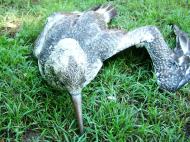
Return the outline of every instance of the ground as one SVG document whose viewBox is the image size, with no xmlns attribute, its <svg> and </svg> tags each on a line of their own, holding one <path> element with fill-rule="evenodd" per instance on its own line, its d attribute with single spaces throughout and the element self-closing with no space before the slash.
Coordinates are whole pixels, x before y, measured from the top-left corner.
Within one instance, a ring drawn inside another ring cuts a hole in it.
<svg viewBox="0 0 190 142">
<path fill-rule="evenodd" d="M 70 97 L 66 91 L 57 91 L 47 85 L 40 75 L 38 69 L 36 60 L 31 55 L 34 45 L 35 40 L 42 29 L 46 18 L 52 13 L 58 11 L 67 11 L 86 10 L 95 5 L 105 3 L 105 0 L 50 0 L 0 0 L 0 142 L 9 141 L 108 141 L 112 142 L 117 141 L 169 141 L 190 141 L 190 90 L 189 92 L 190 84 L 184 87 L 175 93 L 171 93 L 159 90 L 151 61 L 145 49 L 138 49 L 134 47 L 123 52 L 106 61 L 102 69 L 97 76 L 83 91 L 83 112 L 85 129 L 85 133 L 81 136 L 77 134 L 77 127 Z M 118 16 L 111 22 L 110 27 L 125 29 L 127 31 L 145 25 L 156 25 L 162 32 L 167 42 L 171 48 L 175 46 L 175 38 L 172 33 L 171 24 L 176 24 L 190 35 L 190 5 L 184 0 L 179 1 L 171 0 L 164 1 L 146 0 L 117 0 L 111 1 L 118 11 Z"/>
</svg>

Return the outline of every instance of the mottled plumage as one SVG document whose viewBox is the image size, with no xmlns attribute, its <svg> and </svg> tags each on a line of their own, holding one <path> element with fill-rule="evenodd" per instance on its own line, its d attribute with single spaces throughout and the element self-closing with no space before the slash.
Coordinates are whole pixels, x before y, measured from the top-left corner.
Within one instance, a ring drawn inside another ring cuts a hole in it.
<svg viewBox="0 0 190 142">
<path fill-rule="evenodd" d="M 189 66 L 185 62 L 179 63 L 178 60 L 179 57 L 168 47 L 158 29 L 153 26 L 149 26 L 143 27 L 127 32 L 115 29 L 108 29 L 107 24 L 116 14 L 116 10 L 109 4 L 107 5 L 99 6 L 88 11 L 68 13 L 55 13 L 49 17 L 43 31 L 37 41 L 34 50 L 34 55 L 38 58 L 39 70 L 45 80 L 51 85 L 60 89 L 66 88 L 71 95 L 74 103 L 77 114 L 77 117 L 81 134 L 83 130 L 83 127 L 81 105 L 81 94 L 82 88 L 86 86 L 90 81 L 94 79 L 98 72 L 101 68 L 104 60 L 105 60 L 125 49 L 136 45 L 146 47 L 147 50 L 153 62 L 158 81 L 161 87 L 166 90 L 174 91 L 184 85 L 189 79 Z M 179 48 L 184 51 L 187 47 L 181 44 L 181 40 L 178 40 L 180 44 Z M 176 32 L 179 39 L 181 39 L 181 35 Z"/>
</svg>

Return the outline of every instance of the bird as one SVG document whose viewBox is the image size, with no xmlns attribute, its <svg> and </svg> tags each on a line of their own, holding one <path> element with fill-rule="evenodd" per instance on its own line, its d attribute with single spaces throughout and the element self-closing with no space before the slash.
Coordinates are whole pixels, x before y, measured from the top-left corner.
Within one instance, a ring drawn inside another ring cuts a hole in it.
<svg viewBox="0 0 190 142">
<path fill-rule="evenodd" d="M 147 50 L 153 63 L 154 70 L 157 77 L 157 82 L 161 89 L 173 92 L 180 88 L 188 82 L 190 78 L 189 57 L 189 37 L 181 31 L 177 26 L 174 26 L 174 33 L 175 31 L 178 46 L 174 49 L 169 48 L 157 26 L 145 26 L 127 31 L 120 29 L 111 29 L 108 25 L 111 21 L 117 15 L 117 11 L 111 3 L 107 4 L 102 4 L 82 12 L 78 11 L 68 13 L 60 12 L 54 13 L 48 17 L 44 28 L 38 37 L 33 51 L 35 56 L 38 60 L 39 71 L 42 76 L 47 82 L 50 85 L 60 90 L 67 89 L 71 97 L 75 111 L 80 134 L 84 132 L 82 112 L 82 89 L 94 79 L 102 67 L 104 61 L 116 54 L 128 48 L 136 46 L 137 48 L 145 47 Z"/>
</svg>

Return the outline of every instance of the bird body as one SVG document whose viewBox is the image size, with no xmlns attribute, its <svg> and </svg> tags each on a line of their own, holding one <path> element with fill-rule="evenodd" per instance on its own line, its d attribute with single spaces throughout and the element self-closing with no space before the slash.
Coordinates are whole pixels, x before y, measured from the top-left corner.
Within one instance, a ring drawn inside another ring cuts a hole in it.
<svg viewBox="0 0 190 142">
<path fill-rule="evenodd" d="M 74 105 L 81 134 L 83 130 L 82 112 L 81 107 L 82 103 L 81 92 L 84 87 L 93 80 L 101 68 L 105 60 L 125 49 L 135 45 L 146 47 L 147 50 L 151 57 L 160 86 L 165 90 L 174 91 L 187 83 L 189 79 L 186 79 L 189 74 L 185 73 L 185 70 L 190 70 L 188 65 L 183 60 L 180 66 L 178 60 L 179 58 L 173 50 L 168 47 L 158 29 L 153 26 L 146 26 L 127 32 L 115 29 L 108 29 L 107 25 L 112 18 L 116 16 L 116 10 L 109 4 L 96 7 L 90 10 L 82 12 L 64 13 L 55 13 L 49 17 L 43 31 L 38 38 L 34 49 L 34 53 L 37 58 L 40 72 L 45 80 L 51 85 L 60 89 L 66 88 L 69 92 L 72 98 Z M 179 45 L 180 51 L 183 51 L 188 47 Z"/>
<path fill-rule="evenodd" d="M 102 29 L 107 29 L 107 25 L 109 13 L 109 11 L 106 15 L 106 19 L 104 19 L 104 13 L 101 15 L 100 13 L 93 11 L 88 11 L 83 13 L 73 13 L 69 14 L 65 13 L 55 13 L 49 17 L 43 31 L 37 40 L 36 45 L 34 49 L 34 53 L 38 60 L 39 68 L 40 72 L 45 80 L 51 85 L 57 88 L 61 89 L 65 88 L 68 90 L 72 97 L 77 115 L 78 121 L 80 128 L 80 132 L 83 132 L 83 127 L 81 107 L 81 94 L 82 88 L 86 86 L 97 74 L 103 64 L 101 58 L 103 52 L 101 48 L 98 48 L 98 43 L 94 41 L 100 37 Z M 102 7 L 102 9 L 108 9 L 112 11 L 112 5 L 107 5 L 106 7 Z M 102 10 L 99 11 L 102 12 Z"/>
</svg>

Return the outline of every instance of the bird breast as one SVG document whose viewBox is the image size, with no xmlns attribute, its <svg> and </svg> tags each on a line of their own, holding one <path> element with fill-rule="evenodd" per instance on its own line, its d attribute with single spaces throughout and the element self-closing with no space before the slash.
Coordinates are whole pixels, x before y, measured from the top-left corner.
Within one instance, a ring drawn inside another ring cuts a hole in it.
<svg viewBox="0 0 190 142">
<path fill-rule="evenodd" d="M 73 58 L 74 62 L 76 62 L 76 64 L 82 67 L 85 67 L 83 66 L 87 63 L 86 60 L 87 62 L 87 57 L 83 50 L 80 46 L 78 41 L 72 38 L 65 38 L 61 40 L 56 44 L 58 45 L 55 45 L 55 49 L 54 53 L 51 54 L 53 55 L 49 57 L 51 58 L 55 58 L 60 57 L 60 60 L 59 61 L 62 66 L 64 66 L 64 68 L 67 68 L 73 63 L 69 63 L 69 59 L 72 58 Z M 61 55 L 58 54 L 62 53 L 61 54 Z M 60 51 L 62 52 L 59 52 Z"/>
<path fill-rule="evenodd" d="M 66 38 L 61 40 L 55 45 L 54 49 L 44 65 L 45 73 L 44 72 L 44 77 L 51 85 L 55 86 L 63 86 L 63 85 L 70 91 L 75 91 L 77 92 L 81 85 L 85 82 L 85 78 L 87 63 L 87 57 L 77 41 L 74 39 L 68 38 Z"/>
</svg>

